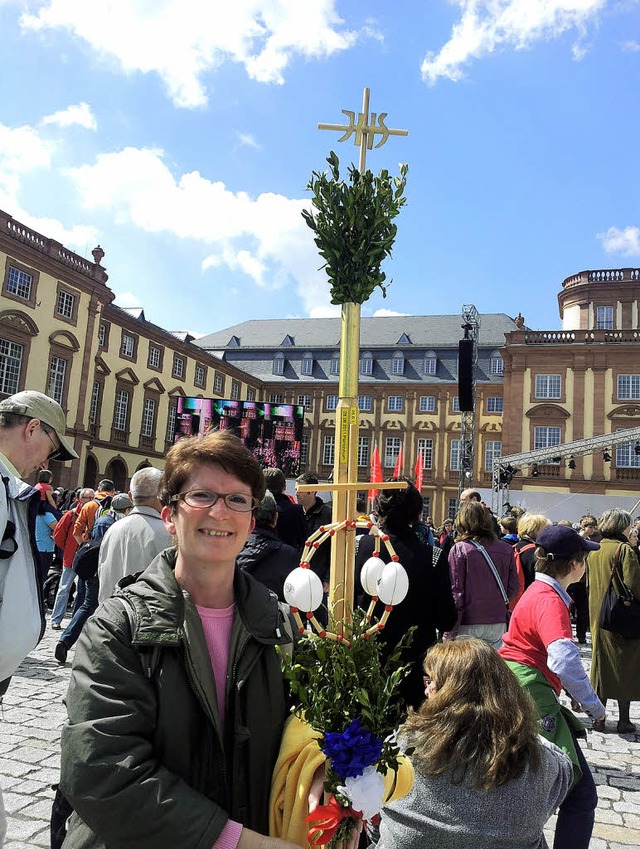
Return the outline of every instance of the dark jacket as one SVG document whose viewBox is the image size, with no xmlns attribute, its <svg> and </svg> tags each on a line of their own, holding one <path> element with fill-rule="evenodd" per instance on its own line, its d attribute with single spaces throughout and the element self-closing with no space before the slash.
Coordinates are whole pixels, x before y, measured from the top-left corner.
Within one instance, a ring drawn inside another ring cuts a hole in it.
<svg viewBox="0 0 640 849">
<path fill-rule="evenodd" d="M 310 510 L 306 511 L 305 516 L 307 524 L 307 538 L 322 526 L 332 523 L 332 507 L 316 495 L 316 501 Z M 316 572 L 322 581 L 328 583 L 330 575 L 330 558 L 331 548 L 328 543 L 324 543 L 315 552 L 310 562 L 311 569 Z"/>
<path fill-rule="evenodd" d="M 268 803 L 272 771 L 279 749 L 282 727 L 287 714 L 287 693 L 275 644 L 290 642 L 276 596 L 241 570 L 235 570 L 236 613 L 231 637 L 224 734 L 220 729 L 213 672 L 199 616 L 188 594 L 179 587 L 174 576 L 175 551 L 168 550 L 157 556 L 143 574 L 121 580 L 117 594 L 103 603 L 87 623 L 78 642 L 66 701 L 69 719 L 63 729 L 61 789 L 75 810 L 63 849 L 156 849 L 160 846 L 188 846 L 194 849 L 211 849 L 229 817 L 264 834 L 268 833 Z"/>
<path fill-rule="evenodd" d="M 283 492 L 274 496 L 277 505 L 278 519 L 276 530 L 277 537 L 285 543 L 301 552 L 308 535 L 304 510 L 300 505 L 291 501 Z"/>
<path fill-rule="evenodd" d="M 283 591 L 284 583 L 289 573 L 299 565 L 300 559 L 300 552 L 280 540 L 272 529 L 261 528 L 256 526 L 236 560 L 237 565 L 276 594 L 280 601 L 285 601 Z"/>
<path fill-rule="evenodd" d="M 402 533 L 389 533 L 390 541 L 409 577 L 409 591 L 404 601 L 394 607 L 381 636 L 386 649 L 384 656 L 388 655 L 411 626 L 417 626 L 412 642 L 404 658 L 412 667 L 410 675 L 401 685 L 401 692 L 407 704 L 417 707 L 424 701 L 424 692 L 422 662 L 427 649 L 437 641 L 436 629 L 445 631 L 452 627 L 456 619 L 456 614 L 446 560 L 441 554 L 438 566 L 434 568 L 432 547 L 422 544 L 411 527 Z M 359 604 L 368 606 L 370 599 L 364 592 L 358 579 L 363 563 L 372 556 L 374 547 L 374 536 L 361 536 L 356 561 L 356 596 Z M 383 543 L 379 555 L 384 562 L 389 562 L 390 557 Z M 377 619 L 382 615 L 383 607 L 378 601 L 374 614 Z"/>
</svg>

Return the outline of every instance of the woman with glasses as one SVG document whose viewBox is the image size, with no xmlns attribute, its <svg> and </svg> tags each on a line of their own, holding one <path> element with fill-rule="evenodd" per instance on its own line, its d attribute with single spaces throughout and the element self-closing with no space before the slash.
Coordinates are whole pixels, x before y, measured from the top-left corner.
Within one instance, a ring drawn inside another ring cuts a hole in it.
<svg viewBox="0 0 640 849">
<path fill-rule="evenodd" d="M 418 711 L 411 711 L 400 733 L 403 743 L 410 748 L 416 778 L 411 793 L 383 808 L 376 849 L 502 849 L 541 849 L 546 846 L 542 828 L 568 790 L 571 779 L 571 762 L 561 751 L 538 736 L 535 706 L 498 654 L 483 640 L 462 636 L 456 640 L 435 645 L 428 653 L 424 663 L 426 699 Z"/>
<path fill-rule="evenodd" d="M 290 842 L 267 837 L 270 782 L 289 705 L 276 646 L 291 643 L 291 634 L 275 595 L 236 567 L 236 559 L 254 526 L 253 512 L 266 491 L 262 472 L 256 460 L 236 437 L 225 431 L 179 441 L 168 453 L 161 485 L 162 519 L 176 542 L 100 607 L 85 628 L 77 648 L 67 698 L 68 722 L 62 733 L 62 789 L 74 809 L 64 849 L 117 846 L 156 849 L 167 846 L 227 849 L 294 849 Z"/>
</svg>

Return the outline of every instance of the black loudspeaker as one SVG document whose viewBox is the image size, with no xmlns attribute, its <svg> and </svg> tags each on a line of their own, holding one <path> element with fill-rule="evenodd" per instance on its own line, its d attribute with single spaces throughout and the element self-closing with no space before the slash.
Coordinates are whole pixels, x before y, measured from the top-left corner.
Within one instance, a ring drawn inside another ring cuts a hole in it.
<svg viewBox="0 0 640 849">
<path fill-rule="evenodd" d="M 461 412 L 472 412 L 474 408 L 473 403 L 473 339 L 461 339 L 459 343 L 458 376 L 458 384 L 459 406 Z"/>
</svg>

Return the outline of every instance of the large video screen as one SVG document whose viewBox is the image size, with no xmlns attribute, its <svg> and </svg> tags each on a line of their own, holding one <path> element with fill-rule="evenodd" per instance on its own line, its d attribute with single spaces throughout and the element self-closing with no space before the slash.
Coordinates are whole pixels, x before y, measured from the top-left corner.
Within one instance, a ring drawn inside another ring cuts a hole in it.
<svg viewBox="0 0 640 849">
<path fill-rule="evenodd" d="M 212 430 L 231 430 L 256 457 L 264 468 L 279 467 L 288 478 L 300 474 L 300 447 L 305 409 L 301 406 L 256 402 L 188 397 L 178 397 L 175 442 L 186 436 L 203 435 Z"/>
</svg>

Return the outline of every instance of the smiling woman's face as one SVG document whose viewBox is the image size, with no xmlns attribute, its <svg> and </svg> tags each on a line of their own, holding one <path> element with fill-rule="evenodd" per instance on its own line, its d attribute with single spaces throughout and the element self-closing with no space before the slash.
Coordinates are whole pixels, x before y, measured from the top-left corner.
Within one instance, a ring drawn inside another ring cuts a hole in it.
<svg viewBox="0 0 640 849">
<path fill-rule="evenodd" d="M 181 500 L 163 509 L 162 515 L 168 531 L 177 537 L 178 558 L 183 568 L 210 566 L 234 571 L 236 558 L 243 547 L 255 524 L 252 512 L 238 512 L 230 509 L 220 497 L 215 504 L 208 508 L 193 508 Z M 183 491 L 205 490 L 222 495 L 239 494 L 252 495 L 250 487 L 217 465 L 202 465 L 195 470 L 184 485 Z"/>
</svg>

